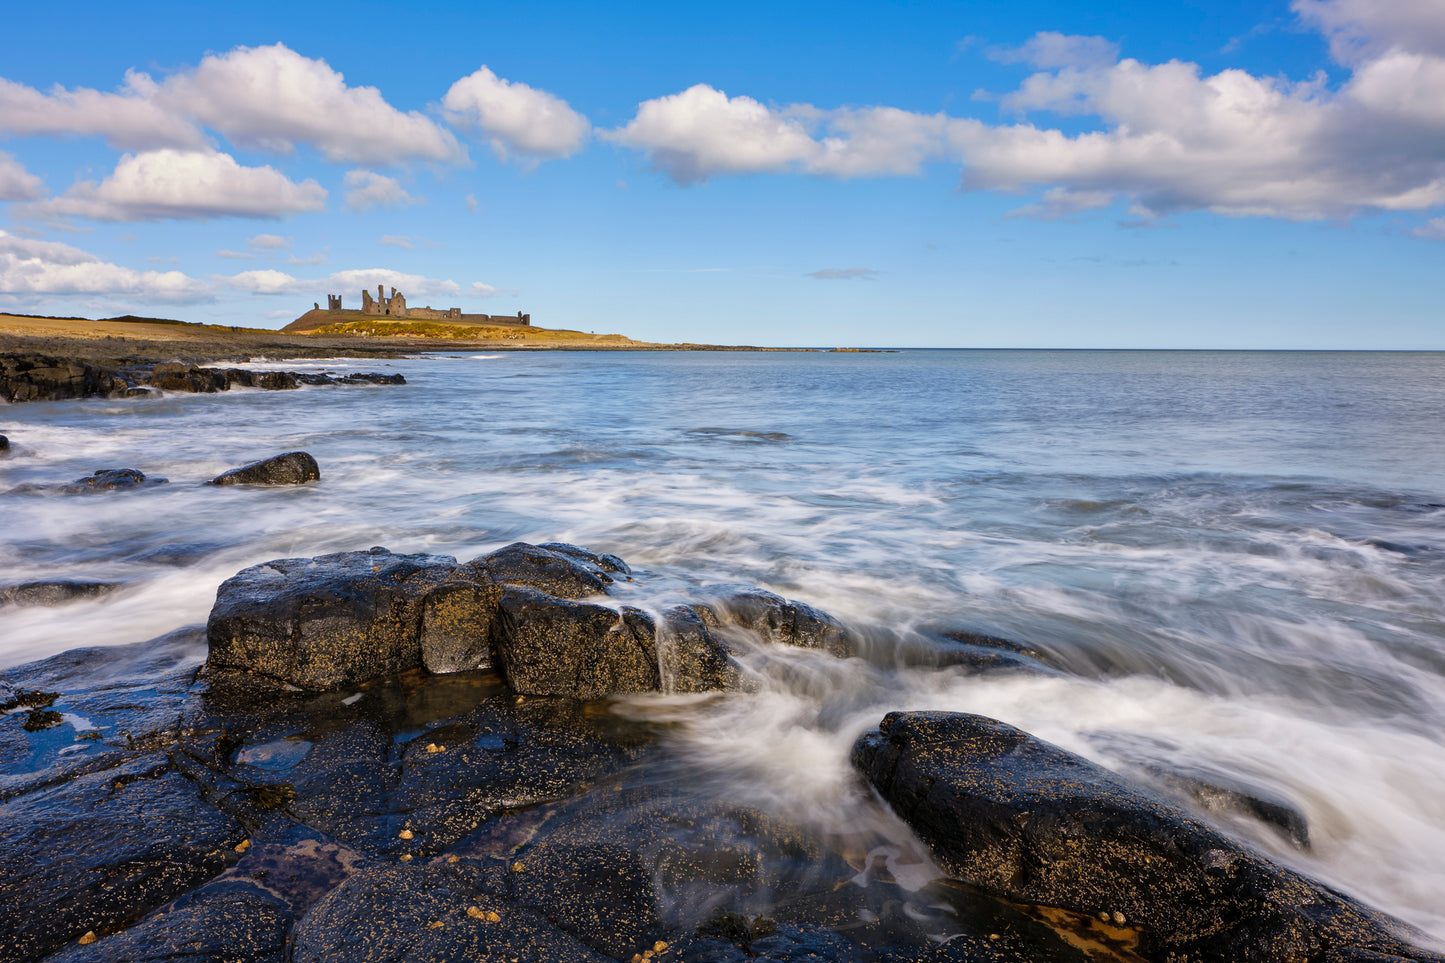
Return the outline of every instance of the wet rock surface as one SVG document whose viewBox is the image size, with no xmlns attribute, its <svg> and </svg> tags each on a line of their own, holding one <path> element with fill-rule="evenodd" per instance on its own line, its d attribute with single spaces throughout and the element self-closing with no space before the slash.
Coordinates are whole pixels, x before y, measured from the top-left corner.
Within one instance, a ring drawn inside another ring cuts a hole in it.
<svg viewBox="0 0 1445 963">
<path fill-rule="evenodd" d="M 0 585 L 0 605 L 39 606 L 58 606 L 74 601 L 96 598 L 110 593 L 122 587 L 122 583 L 87 580 L 58 579 L 32 581 L 11 585 Z"/>
<path fill-rule="evenodd" d="M 935 713 L 893 714 L 854 750 L 858 766 L 933 851 L 941 879 L 920 843 L 855 825 L 829 831 L 756 800 L 672 749 L 668 728 L 610 693 L 747 688 L 745 665 L 757 650 L 786 643 L 794 660 L 826 660 L 855 651 L 860 640 L 825 614 L 766 592 L 722 588 L 655 612 L 623 603 L 651 576 L 575 546 L 515 544 L 472 561 L 374 550 L 275 562 L 245 570 L 222 586 L 211 621 L 144 644 L 75 650 L 1 673 L 0 762 L 0 960 L 64 961 L 508 960 L 853 961 L 860 963 L 1179 963 L 1208 960 L 1427 960 L 1390 921 L 1263 858 L 1100 768 L 990 719 Z M 62 721 L 38 732 L 21 725 L 31 703 Z M 516 682 L 551 675 L 562 695 L 528 694 Z M 858 783 L 859 802 L 891 820 Z"/>
<path fill-rule="evenodd" d="M 320 469 L 314 457 L 305 451 L 293 451 L 254 462 L 222 473 L 211 480 L 208 484 L 222 486 L 241 484 L 271 486 L 299 485 L 320 480 Z"/>
<path fill-rule="evenodd" d="M 238 670 L 303 689 L 331 689 L 420 666 L 419 627 L 422 600 L 428 590 L 444 581 L 457 566 L 453 557 L 395 554 L 376 547 L 370 551 L 341 553 L 309 559 L 280 559 L 247 569 L 221 584 L 208 622 L 209 670 L 218 674 Z"/>
<path fill-rule="evenodd" d="M 179 361 L 111 366 L 98 362 L 39 354 L 13 352 L 0 354 L 0 399 L 9 402 L 41 401 L 99 397 L 144 397 L 158 392 L 215 393 L 229 390 L 233 386 L 270 390 L 291 390 L 302 385 L 402 385 L 407 382 L 401 374 L 361 373 L 334 375 L 326 373 L 256 372 L 243 369 L 202 367 Z"/>
<path fill-rule="evenodd" d="M 1372 953 L 1409 959 L 1441 959 L 1413 948 L 1392 921 L 1323 886 L 1276 865 L 1103 768 L 1008 725 L 984 717 L 955 713 L 890 713 L 875 732 L 865 734 L 854 747 L 853 760 L 860 771 L 930 847 L 942 866 L 959 878 L 990 893 L 1015 901 L 1048 904 L 1086 915 L 1101 915 L 1142 929 L 1145 937 L 1144 957 L 1174 961 L 1346 959 Z"/>
</svg>

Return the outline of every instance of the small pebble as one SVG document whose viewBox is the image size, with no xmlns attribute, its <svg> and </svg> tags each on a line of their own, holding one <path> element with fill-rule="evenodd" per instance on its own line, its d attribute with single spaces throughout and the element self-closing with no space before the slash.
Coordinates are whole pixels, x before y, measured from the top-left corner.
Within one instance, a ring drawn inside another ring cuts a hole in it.
<svg viewBox="0 0 1445 963">
<path fill-rule="evenodd" d="M 413 832 L 408 828 L 403 828 L 398 835 L 399 838 L 403 840 L 410 840 L 414 838 Z"/>
<path fill-rule="evenodd" d="M 1101 920 L 1105 922 L 1109 922 L 1111 918 L 1110 913 L 1106 911 L 1102 911 L 1099 915 Z"/>
<path fill-rule="evenodd" d="M 522 862 L 518 861 L 513 863 L 511 868 L 513 872 L 523 872 L 524 867 Z"/>
<path fill-rule="evenodd" d="M 249 839 L 243 840 L 234 847 L 234 851 L 238 853 L 244 853 L 250 848 L 251 844 Z"/>
<path fill-rule="evenodd" d="M 646 950 L 641 954 L 644 960 L 651 960 L 655 956 L 655 952 L 651 950 Z"/>
<path fill-rule="evenodd" d="M 82 945 L 88 945 L 96 942 L 98 938 L 96 933 L 93 931 L 88 931 L 78 939 L 78 943 Z"/>
<path fill-rule="evenodd" d="M 445 747 L 433 743 L 429 743 L 426 747 L 426 752 L 431 753 L 437 753 L 445 751 Z"/>
<path fill-rule="evenodd" d="M 668 943 L 665 941 L 657 941 L 653 947 L 654 952 L 659 953 L 665 951 L 668 947 Z"/>
<path fill-rule="evenodd" d="M 500 922 L 501 916 L 495 911 L 488 911 L 485 917 L 488 922 L 494 922 L 492 923 Z"/>
<path fill-rule="evenodd" d="M 413 858 L 412 854 L 402 854 L 399 858 L 401 862 L 407 862 L 412 860 Z"/>
<path fill-rule="evenodd" d="M 440 921 L 433 921 L 428 924 L 428 929 L 438 929 L 443 927 L 443 923 Z"/>
<path fill-rule="evenodd" d="M 459 862 L 459 857 L 454 855 L 447 857 L 447 863 L 453 865 Z"/>
<path fill-rule="evenodd" d="M 630 963 L 642 963 L 643 958 L 642 958 L 641 954 L 635 954 L 631 959 Z"/>
<path fill-rule="evenodd" d="M 470 917 L 476 919 L 485 919 L 485 913 L 476 906 L 468 906 L 465 913 Z"/>
<path fill-rule="evenodd" d="M 987 937 L 991 940 L 998 940 L 1000 937 L 1000 935 L 996 933 L 992 933 Z"/>
<path fill-rule="evenodd" d="M 1116 925 L 1122 925 L 1125 921 L 1125 916 L 1122 912 L 1116 911 L 1113 914 L 1113 920 Z"/>
</svg>

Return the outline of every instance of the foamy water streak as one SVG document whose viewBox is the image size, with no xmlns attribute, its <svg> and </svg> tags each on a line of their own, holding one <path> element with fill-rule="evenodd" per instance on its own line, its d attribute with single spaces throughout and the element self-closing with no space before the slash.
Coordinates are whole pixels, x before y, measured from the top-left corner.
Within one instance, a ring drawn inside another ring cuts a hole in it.
<svg viewBox="0 0 1445 963">
<path fill-rule="evenodd" d="M 409 384 L 32 405 L 0 409 L 14 453 L 0 460 L 0 488 L 69 481 L 100 468 L 129 467 L 172 479 L 169 486 L 99 495 L 0 494 L 0 581 L 74 577 L 120 583 L 113 593 L 58 608 L 5 607 L 0 661 L 9 665 L 79 645 L 134 642 L 205 620 L 219 582 L 247 564 L 373 546 L 471 557 L 513 540 L 566 540 L 620 555 L 644 576 L 629 599 L 655 608 L 716 583 L 753 583 L 832 612 L 872 640 L 866 658 L 838 661 L 814 653 L 755 650 L 747 658 L 755 692 L 716 699 L 636 699 L 626 710 L 679 719 L 678 746 L 724 792 L 804 818 L 830 833 L 863 833 L 907 853 L 911 840 L 854 782 L 845 759 L 854 737 L 892 708 L 958 709 L 991 715 L 1144 779 L 1160 765 L 1217 774 L 1302 810 L 1313 846 L 1305 852 L 1259 821 L 1216 812 L 1207 818 L 1288 862 L 1445 937 L 1445 578 L 1445 357 L 1434 355 L 1022 352 L 912 352 L 896 355 L 498 354 L 389 362 Z M 1053 673 L 975 674 L 923 664 L 917 655 L 948 628 L 988 633 L 1033 645 Z M 322 484 L 296 490 L 214 489 L 198 484 L 227 468 L 293 448 L 311 451 L 322 465 Z M 332 371 L 377 370 L 378 362 L 263 361 L 255 367 Z"/>
</svg>

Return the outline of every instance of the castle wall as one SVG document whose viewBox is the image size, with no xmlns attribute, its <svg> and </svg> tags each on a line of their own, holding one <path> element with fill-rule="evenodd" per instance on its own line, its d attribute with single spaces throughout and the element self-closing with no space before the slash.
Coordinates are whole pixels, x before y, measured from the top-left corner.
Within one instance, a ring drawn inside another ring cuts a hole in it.
<svg viewBox="0 0 1445 963">
<path fill-rule="evenodd" d="M 452 320 L 475 324 L 487 324 L 511 326 L 530 326 L 530 315 L 519 312 L 515 315 L 474 315 L 462 314 L 460 308 L 454 307 L 445 310 L 426 307 L 408 308 L 404 295 L 392 287 L 390 297 L 385 296 L 383 285 L 378 285 L 375 297 L 366 288 L 361 291 L 361 313 L 368 315 L 383 315 L 392 317 L 434 320 Z M 337 311 L 343 310 L 340 295 L 328 295 L 328 310 Z"/>
</svg>

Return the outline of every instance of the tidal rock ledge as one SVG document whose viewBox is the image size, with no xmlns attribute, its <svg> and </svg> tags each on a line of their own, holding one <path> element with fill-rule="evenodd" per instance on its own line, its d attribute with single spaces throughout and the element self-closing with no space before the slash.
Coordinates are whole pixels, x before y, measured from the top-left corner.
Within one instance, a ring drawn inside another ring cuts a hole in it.
<svg viewBox="0 0 1445 963">
<path fill-rule="evenodd" d="M 621 559 L 561 543 L 534 545 L 519 542 L 460 565 L 451 556 L 399 555 L 380 547 L 307 559 L 283 559 L 248 568 L 222 584 L 208 621 L 208 674 L 219 683 L 230 681 L 325 691 L 423 667 L 435 674 L 496 667 L 514 691 L 526 695 L 561 695 L 587 700 L 628 692 L 696 692 L 735 688 L 744 682 L 736 653 L 753 639 L 847 655 L 851 644 L 847 629 L 823 612 L 758 589 L 734 591 L 722 597 L 673 607 L 658 615 L 607 599 L 618 580 L 630 581 L 633 573 Z"/>
</svg>

